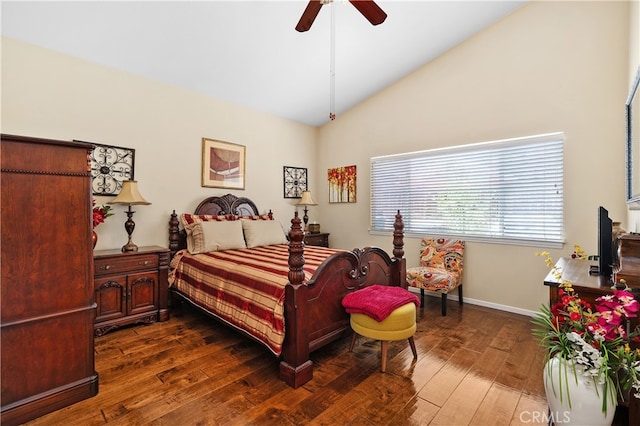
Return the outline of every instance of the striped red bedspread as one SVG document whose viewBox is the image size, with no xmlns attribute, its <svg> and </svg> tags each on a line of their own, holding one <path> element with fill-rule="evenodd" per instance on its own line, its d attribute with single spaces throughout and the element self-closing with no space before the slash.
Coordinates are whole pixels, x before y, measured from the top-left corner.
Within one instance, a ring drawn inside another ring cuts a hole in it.
<svg viewBox="0 0 640 426">
<path fill-rule="evenodd" d="M 193 255 L 184 250 L 177 253 L 171 263 L 170 284 L 192 302 L 230 325 L 247 333 L 262 343 L 276 355 L 280 355 L 285 334 L 284 313 L 284 303 L 285 287 L 288 282 L 288 245 L 272 245 L 246 249 L 229 250 Z M 305 246 L 304 259 L 305 282 L 309 280 L 318 266 L 329 256 L 339 250 L 313 246 Z"/>
</svg>

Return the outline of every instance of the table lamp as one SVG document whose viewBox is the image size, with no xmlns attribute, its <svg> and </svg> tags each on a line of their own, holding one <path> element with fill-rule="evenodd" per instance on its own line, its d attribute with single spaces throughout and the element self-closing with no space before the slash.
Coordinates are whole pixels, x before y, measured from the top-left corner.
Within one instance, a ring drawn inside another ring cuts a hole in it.
<svg viewBox="0 0 640 426">
<path fill-rule="evenodd" d="M 121 204 L 128 205 L 128 210 L 125 212 L 128 218 L 124 225 L 126 231 L 128 235 L 128 242 L 122 248 L 122 252 L 138 251 L 138 246 L 133 243 L 131 237 L 135 227 L 135 224 L 132 218 L 135 211 L 130 210 L 132 205 L 150 205 L 151 203 L 145 200 L 140 193 L 137 187 L 137 181 L 133 180 L 126 181 L 123 181 L 121 191 L 115 199 L 106 204 Z"/>
<path fill-rule="evenodd" d="M 299 206 L 304 206 L 304 214 L 303 219 L 305 226 L 304 230 L 307 231 L 308 226 L 307 226 L 309 218 L 307 212 L 308 214 L 308 206 L 315 206 L 318 204 L 312 199 L 310 191 L 303 191 L 301 200 L 296 204 Z"/>
</svg>

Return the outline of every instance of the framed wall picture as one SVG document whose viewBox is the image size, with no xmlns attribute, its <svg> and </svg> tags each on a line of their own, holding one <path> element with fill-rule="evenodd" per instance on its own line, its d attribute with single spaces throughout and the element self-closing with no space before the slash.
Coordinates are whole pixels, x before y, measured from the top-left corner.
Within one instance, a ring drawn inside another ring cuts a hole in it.
<svg viewBox="0 0 640 426">
<path fill-rule="evenodd" d="M 217 140 L 203 138 L 202 141 L 203 152 L 202 157 L 202 187 L 209 187 L 233 189 L 245 189 L 245 169 L 246 148 L 244 146 Z"/>
<path fill-rule="evenodd" d="M 122 182 L 128 180 L 134 180 L 135 153 L 135 149 L 93 143 L 88 141 L 95 146 L 90 159 L 92 183 L 92 191 L 93 195 L 104 196 L 115 196 L 119 194 L 122 187 Z"/>
<path fill-rule="evenodd" d="M 356 165 L 328 169 L 329 201 L 331 203 L 356 203 Z"/>
<path fill-rule="evenodd" d="M 284 166 L 283 169 L 284 193 L 284 198 L 302 198 L 302 191 L 307 191 L 307 169 L 298 167 Z"/>
</svg>

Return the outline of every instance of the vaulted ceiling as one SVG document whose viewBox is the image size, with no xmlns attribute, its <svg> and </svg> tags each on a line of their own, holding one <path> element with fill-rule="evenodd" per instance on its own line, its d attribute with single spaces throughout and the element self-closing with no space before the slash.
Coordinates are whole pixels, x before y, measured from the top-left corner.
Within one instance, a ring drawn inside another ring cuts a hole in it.
<svg viewBox="0 0 640 426">
<path fill-rule="evenodd" d="M 94 62 L 313 126 L 319 126 L 329 121 L 330 104 L 331 8 L 335 27 L 335 112 L 339 115 L 357 104 L 521 7 L 526 1 L 411 1 L 379 0 L 375 2 L 389 15 L 381 25 L 373 26 L 347 1 L 338 0 L 322 7 L 310 30 L 301 34 L 294 29 L 307 4 L 307 0 L 285 1 L 42 1 L 3 1 L 1 29 L 3 35 Z"/>
</svg>

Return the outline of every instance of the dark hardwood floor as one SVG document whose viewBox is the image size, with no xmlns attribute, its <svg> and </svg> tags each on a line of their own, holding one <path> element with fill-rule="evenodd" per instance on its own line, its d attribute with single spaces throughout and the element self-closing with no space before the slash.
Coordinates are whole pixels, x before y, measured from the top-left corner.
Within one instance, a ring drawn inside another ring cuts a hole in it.
<svg viewBox="0 0 640 426">
<path fill-rule="evenodd" d="M 359 338 L 352 353 L 348 352 L 348 336 L 312 354 L 315 367 L 313 380 L 298 389 L 292 389 L 278 379 L 278 360 L 261 346 L 226 326 L 188 308 L 180 317 L 173 315 L 168 322 L 124 328 L 96 339 L 96 368 L 99 374 L 99 395 L 35 420 L 28 425 L 218 425 L 408 425 L 492 425 L 545 424 L 547 409 L 542 381 L 543 352 L 531 336 L 531 318 L 467 304 L 460 308 L 456 301 L 449 301 L 447 317 L 440 317 L 440 299 L 427 298 L 426 306 L 418 310 L 418 329 L 414 337 L 419 357 L 415 363 L 407 341 L 390 343 L 387 373 L 380 373 L 380 343 Z"/>
</svg>

